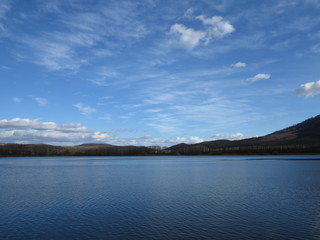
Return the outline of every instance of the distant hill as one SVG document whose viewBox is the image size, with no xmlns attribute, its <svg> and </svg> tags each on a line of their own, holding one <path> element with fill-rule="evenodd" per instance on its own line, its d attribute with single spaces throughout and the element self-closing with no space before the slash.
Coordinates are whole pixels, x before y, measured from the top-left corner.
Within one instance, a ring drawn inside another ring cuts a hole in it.
<svg viewBox="0 0 320 240">
<path fill-rule="evenodd" d="M 314 117 L 295 125 L 261 137 L 230 141 L 231 140 L 222 140 L 208 141 L 196 144 L 187 144 L 183 143 L 175 145 L 165 149 L 154 147 L 132 146 L 118 146 L 107 144 L 96 144 L 88 143 L 75 146 L 55 146 L 43 144 L 8 144 L 4 143 L 0 144 L 0 157 L 11 156 L 127 156 L 150 155 L 209 155 L 232 154 L 320 154 L 320 115 Z"/>
<path fill-rule="evenodd" d="M 252 138 L 241 140 L 236 140 L 232 141 L 226 140 L 221 140 L 209 141 L 196 144 L 179 144 L 170 147 L 166 150 L 170 150 L 171 154 L 183 154 L 187 155 L 200 154 L 305 154 L 320 153 L 320 114 L 318 116 L 311 118 L 296 125 L 275 132 L 262 137 Z"/>
<path fill-rule="evenodd" d="M 317 116 L 309 119 L 308 119 L 298 124 L 270 134 L 263 137 L 264 140 L 276 140 L 297 139 L 320 139 L 320 115 Z"/>
<path fill-rule="evenodd" d="M 108 144 L 84 144 L 76 146 L 55 146 L 43 144 L 0 144 L 0 156 L 117 156 L 152 155 L 155 151 L 152 149 L 147 147 L 129 146 L 116 146 Z"/>
</svg>

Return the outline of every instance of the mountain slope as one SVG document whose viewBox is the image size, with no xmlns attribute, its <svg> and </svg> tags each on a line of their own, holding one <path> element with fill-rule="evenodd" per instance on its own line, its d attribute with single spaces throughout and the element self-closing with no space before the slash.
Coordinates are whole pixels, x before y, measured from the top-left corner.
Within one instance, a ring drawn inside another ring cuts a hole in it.
<svg viewBox="0 0 320 240">
<path fill-rule="evenodd" d="M 308 119 L 298 124 L 270 134 L 263 137 L 264 140 L 276 140 L 295 139 L 305 139 L 303 138 L 312 139 L 320 139 L 320 115 L 317 116 L 309 119 Z"/>
<path fill-rule="evenodd" d="M 223 140 L 209 141 L 196 144 L 180 144 L 167 148 L 174 154 L 233 154 L 296 154 L 301 153 L 305 154 L 310 153 L 320 153 L 320 114 L 318 116 L 308 119 L 296 125 L 275 132 L 262 137 L 231 141 L 227 140 Z"/>
</svg>

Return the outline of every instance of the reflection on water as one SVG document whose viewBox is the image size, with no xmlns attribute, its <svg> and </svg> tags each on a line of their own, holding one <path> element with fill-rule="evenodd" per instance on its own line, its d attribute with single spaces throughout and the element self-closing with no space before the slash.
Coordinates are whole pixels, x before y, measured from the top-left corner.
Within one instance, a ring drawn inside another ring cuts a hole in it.
<svg viewBox="0 0 320 240">
<path fill-rule="evenodd" d="M 0 239 L 242 239 L 320 239 L 320 161 L 309 161 L 320 156 L 251 157 L 235 156 L 203 156 L 199 157 L 77 157 L 55 158 L 0 158 Z M 295 158 L 295 161 L 282 161 Z"/>
</svg>

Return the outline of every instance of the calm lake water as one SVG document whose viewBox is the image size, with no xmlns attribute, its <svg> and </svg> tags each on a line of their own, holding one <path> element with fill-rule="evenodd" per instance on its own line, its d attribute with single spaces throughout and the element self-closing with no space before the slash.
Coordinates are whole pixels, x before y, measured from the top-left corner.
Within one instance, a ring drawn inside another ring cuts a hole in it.
<svg viewBox="0 0 320 240">
<path fill-rule="evenodd" d="M 319 156 L 249 156 L 203 156 L 173 157 L 72 157 L 50 158 L 0 158 L 0 239 L 138 239 L 320 239 L 320 165 Z"/>
</svg>

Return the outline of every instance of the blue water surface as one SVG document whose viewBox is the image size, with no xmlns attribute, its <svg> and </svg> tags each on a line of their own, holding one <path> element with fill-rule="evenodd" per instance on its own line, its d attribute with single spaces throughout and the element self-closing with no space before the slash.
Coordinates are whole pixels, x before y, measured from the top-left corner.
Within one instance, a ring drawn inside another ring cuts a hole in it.
<svg viewBox="0 0 320 240">
<path fill-rule="evenodd" d="M 166 156 L 164 157 L 63 157 L 33 158 L 0 158 L 0 239 L 320 239 L 320 160 L 319 156 Z"/>
</svg>

